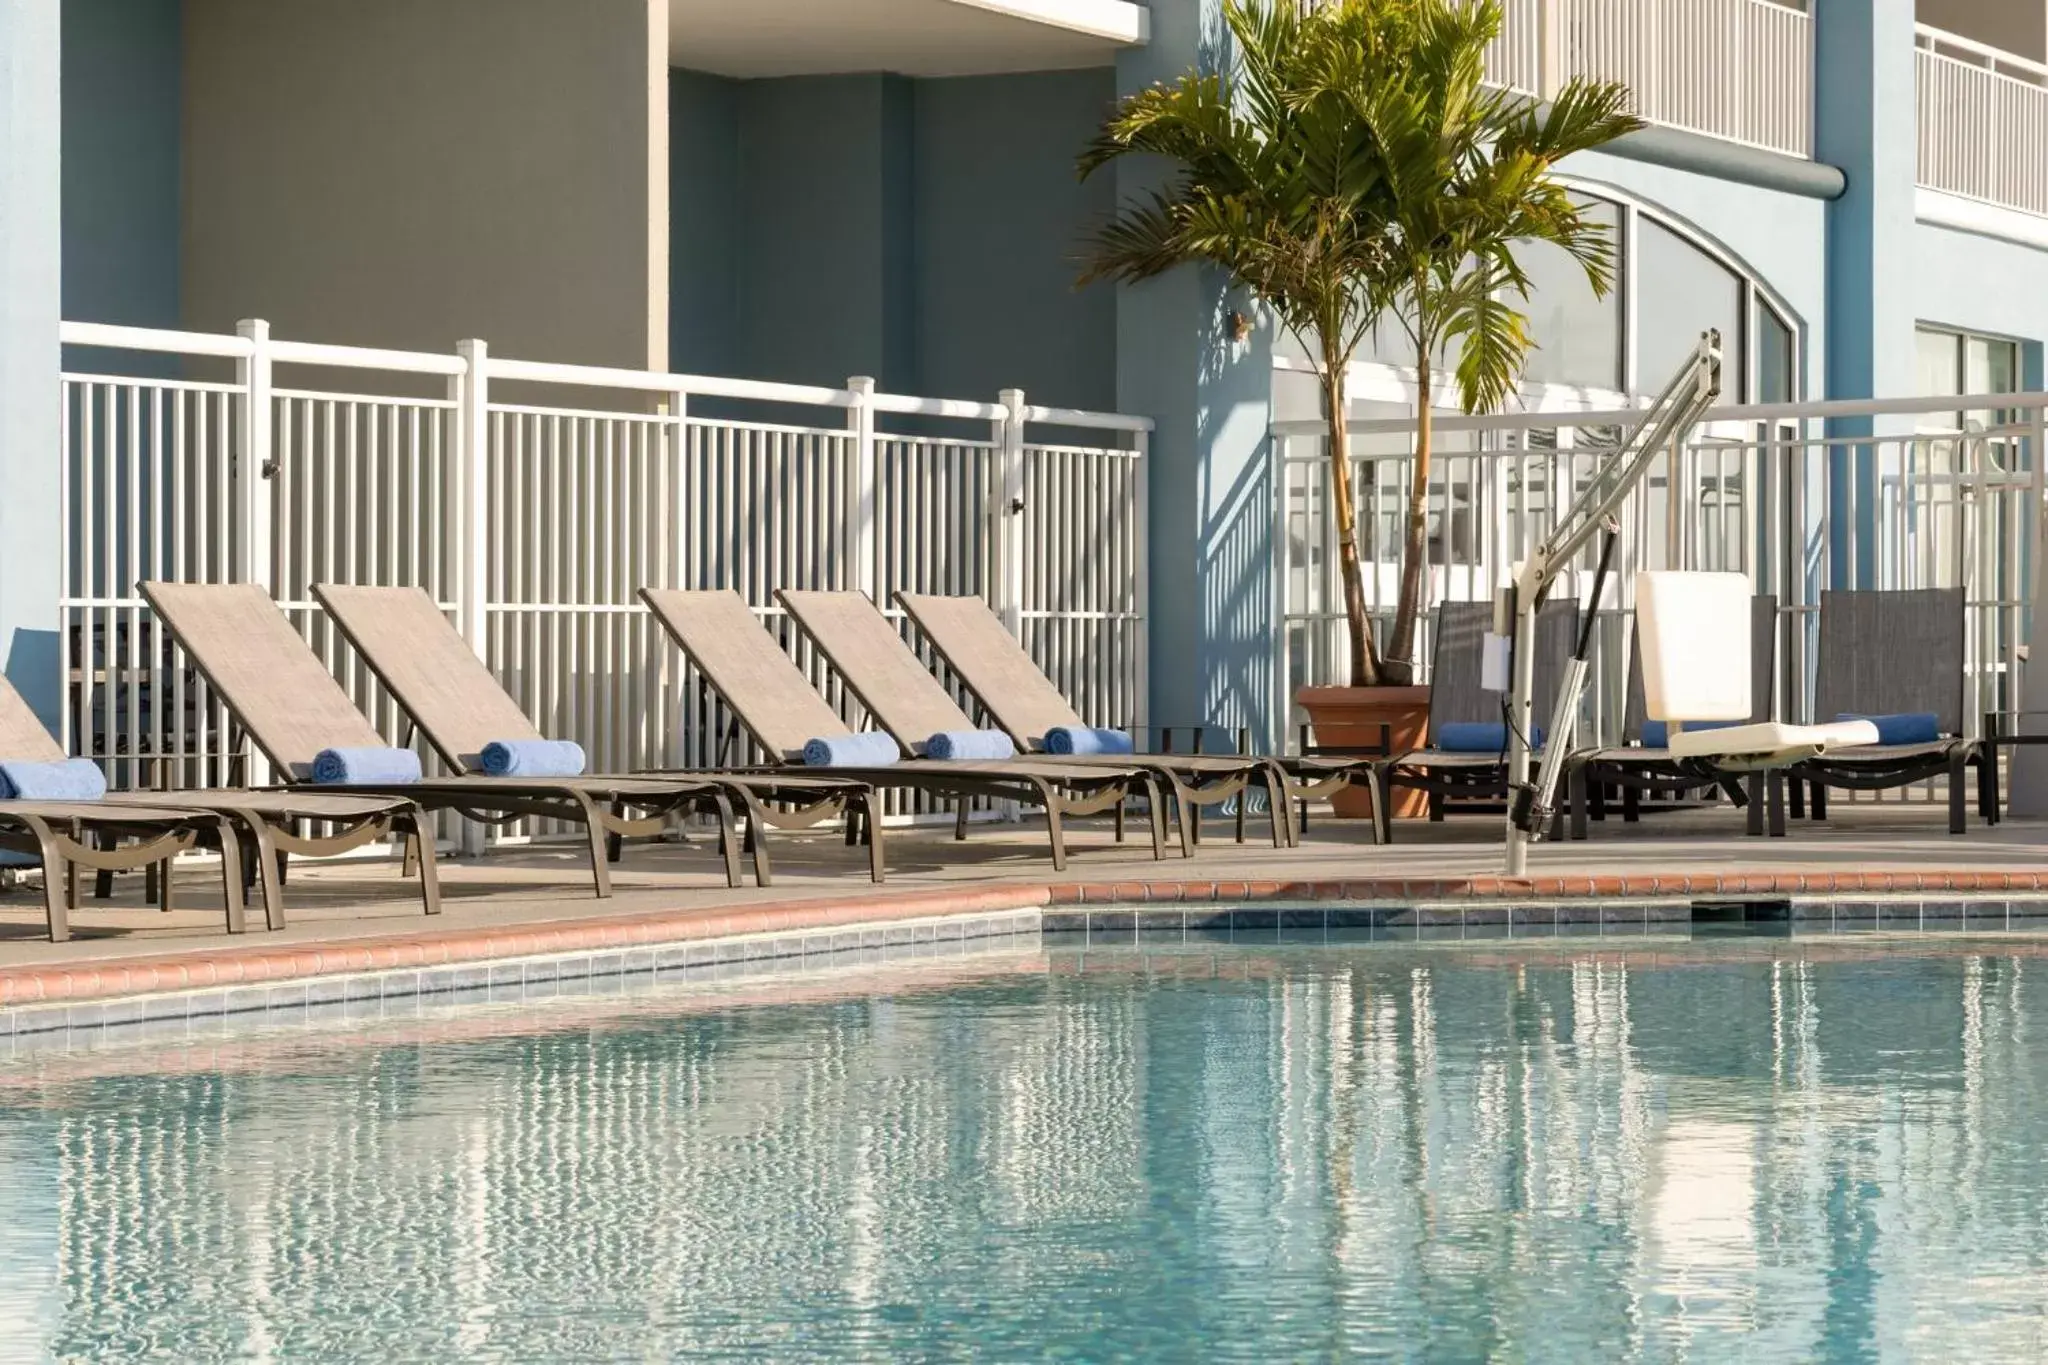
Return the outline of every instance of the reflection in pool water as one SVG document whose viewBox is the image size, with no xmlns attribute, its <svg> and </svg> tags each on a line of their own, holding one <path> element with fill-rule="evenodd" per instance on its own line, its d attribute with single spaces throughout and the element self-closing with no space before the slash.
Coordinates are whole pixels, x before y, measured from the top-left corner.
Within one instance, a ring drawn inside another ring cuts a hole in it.
<svg viewBox="0 0 2048 1365">
<path fill-rule="evenodd" d="M 0 1356 L 533 1361 L 722 1354 L 747 1358 L 1324 1358 L 1381 1353 L 1433 1359 L 2037 1359 L 2048 1353 L 2048 1063 L 2029 1041 L 2048 1032 L 2047 966 L 2002 942 L 1845 955 L 1793 940 L 1731 955 L 1699 944 L 1626 959 L 1592 945 L 1516 954 L 1374 948 L 1021 956 L 981 979 L 925 981 L 805 1004 L 725 1004 L 690 991 L 603 1012 L 460 1015 L 405 1035 L 244 1041 L 198 1055 L 57 1058 L 0 1069 Z"/>
</svg>

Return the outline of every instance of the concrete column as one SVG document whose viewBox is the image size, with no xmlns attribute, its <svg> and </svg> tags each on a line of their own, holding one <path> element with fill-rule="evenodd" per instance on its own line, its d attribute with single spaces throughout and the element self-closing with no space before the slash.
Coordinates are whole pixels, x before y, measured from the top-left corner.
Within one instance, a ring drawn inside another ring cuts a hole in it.
<svg viewBox="0 0 2048 1365">
<path fill-rule="evenodd" d="M 0 668 L 53 728 L 58 707 L 59 551 L 57 530 L 62 518 L 59 479 L 60 437 L 59 349 L 61 204 L 60 147 L 60 9 L 52 0 L 0 0 L 0 495 L 0 547 Z"/>
<path fill-rule="evenodd" d="M 1276 624 L 1271 618 L 1272 509 L 1268 453 L 1272 382 L 1271 331 L 1262 324 L 1242 343 L 1232 338 L 1231 312 L 1255 313 L 1251 301 L 1214 272 L 1183 269 L 1158 280 L 1118 289 L 1117 397 L 1120 410 L 1151 416 L 1158 423 L 1150 448 L 1151 717 L 1154 724 L 1248 726 L 1262 740 L 1282 699 L 1271 696 Z M 1214 69 L 1228 58 L 1221 0 L 1153 0 L 1151 43 L 1118 57 L 1118 93 L 1127 94 L 1196 66 Z M 1117 198 L 1125 201 L 1146 188 L 1160 169 L 1127 162 L 1117 168 Z"/>
<path fill-rule="evenodd" d="M 1847 191 L 1828 205 L 1826 398 L 1845 399 L 1910 396 L 1915 388 L 1911 270 L 1917 143 L 1913 0 L 1816 0 L 1816 158 L 1844 170 Z M 1830 494 L 1836 543 L 1834 587 L 1873 582 L 1870 535 L 1859 535 L 1854 560 L 1846 553 L 1852 486 L 1859 506 L 1874 506 L 1875 463 L 1869 452 L 1844 450 L 1833 457 Z M 1887 428 L 1866 418 L 1830 422 L 1831 436 L 1883 435 Z"/>
</svg>

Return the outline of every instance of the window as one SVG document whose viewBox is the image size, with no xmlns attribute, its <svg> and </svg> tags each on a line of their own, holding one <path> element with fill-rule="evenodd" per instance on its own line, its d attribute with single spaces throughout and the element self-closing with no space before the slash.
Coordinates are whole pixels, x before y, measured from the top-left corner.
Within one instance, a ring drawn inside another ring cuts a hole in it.
<svg viewBox="0 0 2048 1365">
<path fill-rule="evenodd" d="M 2019 344 L 2008 339 L 1980 336 L 1923 326 L 1916 330 L 1916 374 L 1920 395 L 1929 396 L 2016 392 L 2020 384 Z M 1951 414 L 1928 414 L 1919 419 L 1922 430 L 1955 430 L 1972 421 L 1990 428 L 2010 420 L 2010 412 L 2003 410 L 1978 410 Z"/>
<path fill-rule="evenodd" d="M 1760 300 L 1754 307 L 1757 369 L 1753 400 L 1762 403 L 1790 402 L 1795 399 L 1797 389 L 1792 327 Z"/>
<path fill-rule="evenodd" d="M 1581 197 L 1577 200 L 1590 219 L 1608 227 L 1615 252 L 1615 284 L 1602 299 L 1595 297 L 1582 266 L 1562 249 L 1547 243 L 1531 242 L 1520 245 L 1516 253 L 1532 284 L 1524 307 L 1536 347 L 1529 353 L 1525 380 L 1615 390 L 1623 386 L 1621 355 L 1623 303 L 1619 282 L 1624 277 L 1620 206 L 1610 201 Z"/>
<path fill-rule="evenodd" d="M 1744 373 L 1742 320 L 1745 291 L 1741 279 L 1699 247 L 1658 222 L 1645 217 L 1638 227 L 1637 388 L 1655 393 L 1684 360 L 1704 330 L 1720 330 L 1725 374 L 1738 377 Z"/>
</svg>

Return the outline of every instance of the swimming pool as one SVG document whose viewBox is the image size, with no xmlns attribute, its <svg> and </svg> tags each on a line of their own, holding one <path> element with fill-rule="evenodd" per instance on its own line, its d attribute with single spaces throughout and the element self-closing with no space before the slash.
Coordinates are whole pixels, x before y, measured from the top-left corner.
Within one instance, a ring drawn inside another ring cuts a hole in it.
<svg viewBox="0 0 2048 1365">
<path fill-rule="evenodd" d="M 457 1010 L 344 1035 L 269 1035 L 19 1062 L 0 1070 L 0 1358 L 437 1360 L 1020 1358 L 1290 1359 L 1382 1355 L 1449 1360 L 2039 1358 L 2048 1348 L 2048 1062 L 2034 1047 L 2048 1029 L 2048 945 L 2019 937 L 1973 940 L 1306 947 L 1015 951 L 793 985 L 778 998 L 666 988 L 628 1000 Z"/>
</svg>

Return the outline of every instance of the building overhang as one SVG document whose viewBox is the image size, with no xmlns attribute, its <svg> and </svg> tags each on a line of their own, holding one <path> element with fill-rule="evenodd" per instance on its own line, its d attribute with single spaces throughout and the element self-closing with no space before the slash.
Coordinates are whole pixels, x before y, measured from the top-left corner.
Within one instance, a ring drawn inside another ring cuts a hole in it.
<svg viewBox="0 0 2048 1365">
<path fill-rule="evenodd" d="M 742 78 L 875 72 L 934 77 L 1109 66 L 1121 50 L 1143 44 L 1149 38 L 1149 9 L 1126 0 L 828 0 L 669 0 L 669 53 L 672 66 Z"/>
</svg>

